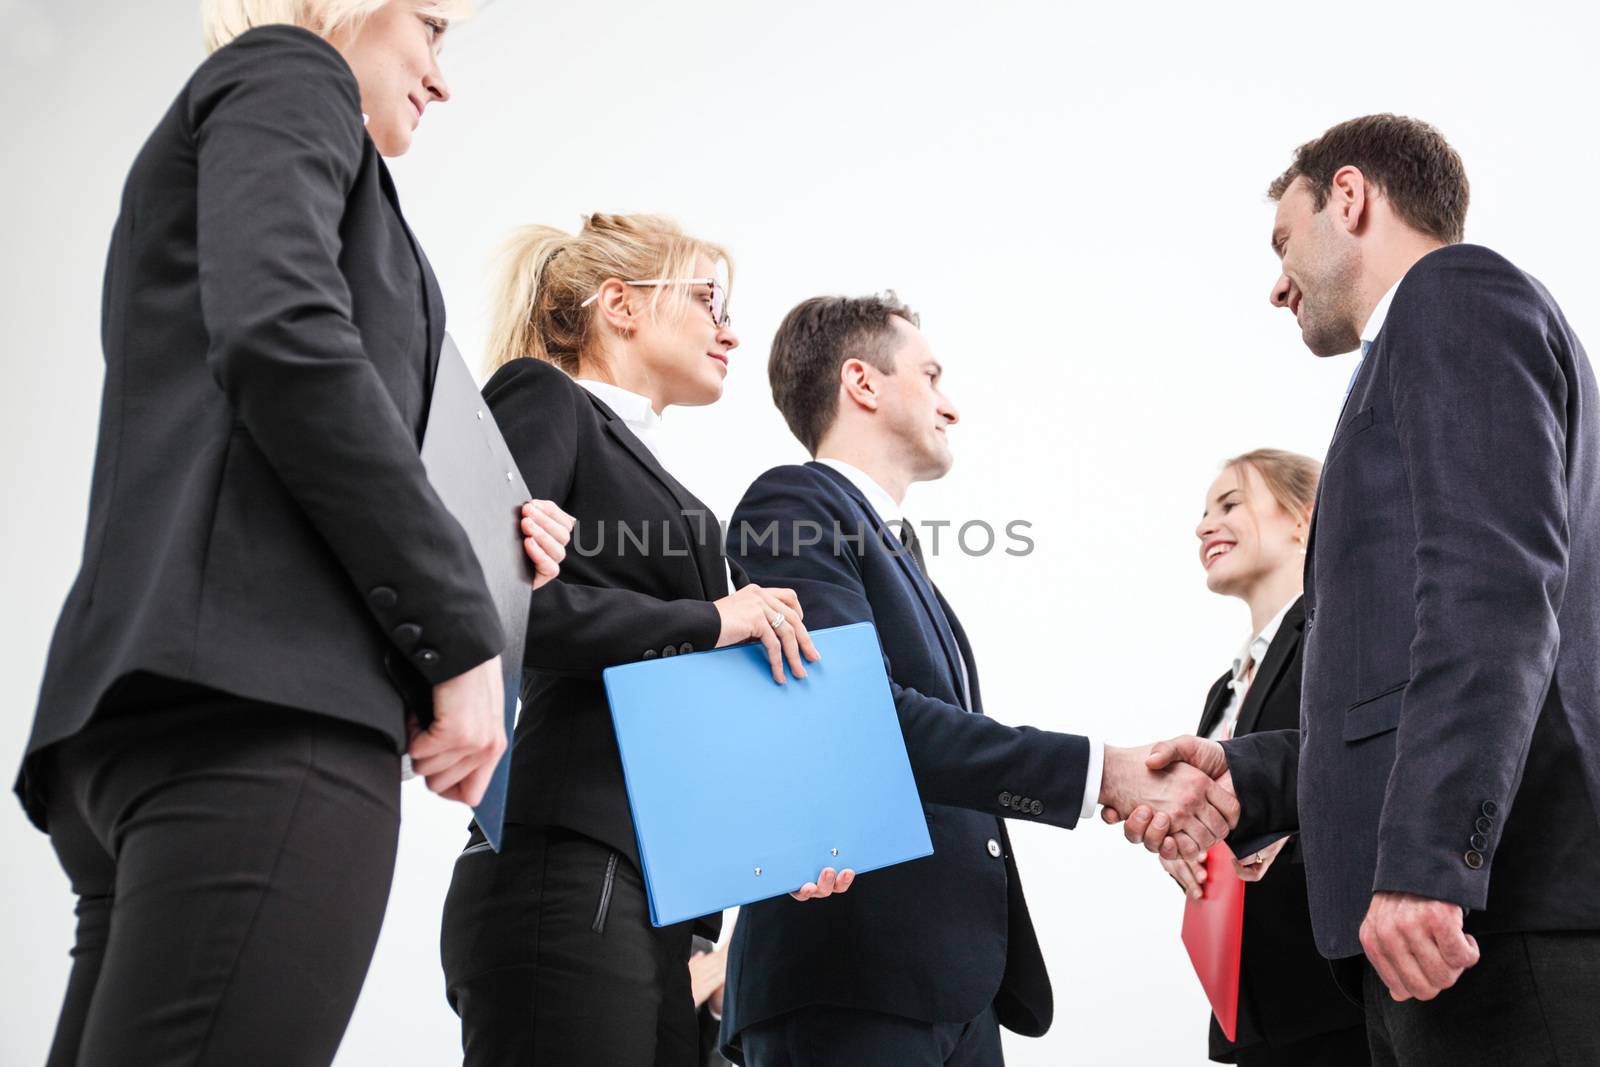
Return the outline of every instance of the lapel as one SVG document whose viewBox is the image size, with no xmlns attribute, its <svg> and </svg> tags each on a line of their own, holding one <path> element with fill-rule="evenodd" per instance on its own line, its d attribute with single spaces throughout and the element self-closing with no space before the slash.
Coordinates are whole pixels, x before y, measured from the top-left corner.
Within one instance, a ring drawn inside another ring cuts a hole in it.
<svg viewBox="0 0 1600 1067">
<path fill-rule="evenodd" d="M 1314 501 L 1313 514 L 1307 536 L 1306 559 L 1303 575 L 1303 588 L 1314 606 L 1315 582 L 1314 549 L 1321 511 L 1321 499 L 1325 479 L 1319 478 Z M 1383 340 L 1381 328 L 1371 347 L 1362 358 L 1362 362 L 1351 381 L 1337 418 L 1332 439 L 1337 439 L 1349 410 L 1349 402 L 1367 375 L 1371 364 L 1378 358 Z M 1301 606 L 1295 609 L 1295 613 L 1302 612 L 1305 606 L 1303 601 Z"/>
<path fill-rule="evenodd" d="M 1309 597 L 1314 605 L 1315 599 L 1315 546 L 1319 517 L 1321 513 L 1321 499 L 1324 481 L 1319 477 L 1314 501 L 1312 518 L 1307 535 L 1306 558 L 1303 570 L 1303 584 L 1304 594 L 1300 611 L 1305 609 L 1305 597 Z"/>
<path fill-rule="evenodd" d="M 426 325 L 428 365 L 426 369 L 427 395 L 431 395 L 446 322 L 442 294 L 430 264 L 405 219 L 391 175 L 381 157 L 376 157 L 379 171 L 380 185 L 391 206 L 410 247 L 422 278 L 423 298 L 423 310 Z"/>
<path fill-rule="evenodd" d="M 727 582 L 720 545 L 721 536 L 713 537 L 706 527 L 716 520 L 709 510 L 662 467 L 651 452 L 606 404 L 581 386 L 577 386 L 595 406 L 604 419 L 607 432 L 635 458 L 668 492 L 679 506 L 681 519 L 680 529 L 689 541 L 704 599 L 715 600 L 727 595 Z"/>
<path fill-rule="evenodd" d="M 1228 683 L 1232 676 L 1232 672 L 1228 671 L 1213 686 L 1199 726 L 1195 734 L 1201 737 L 1209 737 L 1225 712 L 1232 695 L 1232 690 Z"/>
<path fill-rule="evenodd" d="M 1259 719 L 1267 695 L 1276 684 L 1299 644 L 1304 622 L 1304 604 L 1301 598 L 1286 614 L 1246 695 L 1234 732 L 1235 737 L 1253 732 Z"/>
<path fill-rule="evenodd" d="M 953 692 L 961 695 L 960 653 L 948 619 L 930 582 L 917 565 L 911 552 L 902 549 L 897 551 L 889 547 L 900 543 L 865 497 L 846 476 L 825 464 L 813 461 L 805 464 L 822 472 L 843 487 L 871 521 L 879 544 L 895 561 L 907 581 L 916 592 L 935 631 L 945 655 L 950 673 Z"/>
</svg>

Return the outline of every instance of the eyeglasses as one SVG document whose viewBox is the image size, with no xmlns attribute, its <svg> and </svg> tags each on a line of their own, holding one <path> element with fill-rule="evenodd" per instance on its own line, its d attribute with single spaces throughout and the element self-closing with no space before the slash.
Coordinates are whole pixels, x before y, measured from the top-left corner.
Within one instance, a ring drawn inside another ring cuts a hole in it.
<svg viewBox="0 0 1600 1067">
<path fill-rule="evenodd" d="M 731 320 L 726 310 L 727 293 L 720 280 L 715 278 L 670 278 L 664 279 L 629 280 L 623 284 L 639 287 L 655 287 L 673 285 L 705 285 L 711 289 L 709 310 L 714 323 L 720 328 L 729 326 Z M 579 308 L 586 308 L 602 295 L 597 291 L 580 304 Z"/>
</svg>

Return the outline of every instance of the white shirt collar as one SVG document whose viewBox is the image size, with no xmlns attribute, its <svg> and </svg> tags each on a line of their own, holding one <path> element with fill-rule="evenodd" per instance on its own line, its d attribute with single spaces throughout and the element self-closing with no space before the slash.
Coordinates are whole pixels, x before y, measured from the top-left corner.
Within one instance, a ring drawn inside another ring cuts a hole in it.
<svg viewBox="0 0 1600 1067">
<path fill-rule="evenodd" d="M 611 383 L 590 379 L 577 379 L 577 383 L 608 406 L 660 462 L 660 428 L 663 419 L 654 409 L 650 399 Z"/>
<path fill-rule="evenodd" d="M 1245 663 L 1247 658 L 1259 669 L 1288 612 L 1296 601 L 1291 598 L 1259 633 L 1254 635 L 1246 641 L 1233 661 L 1233 678 L 1235 683 L 1242 683 Z"/>
<path fill-rule="evenodd" d="M 844 461 L 832 458 L 819 458 L 817 462 L 826 465 L 846 476 L 864 496 L 882 521 L 886 524 L 893 524 L 892 529 L 898 537 L 900 525 L 904 520 L 901 508 L 888 491 L 862 470 Z"/>
<path fill-rule="evenodd" d="M 1363 352 L 1369 349 L 1382 329 L 1393 298 L 1404 277 L 1402 277 L 1389 288 L 1375 307 L 1360 335 L 1361 347 Z"/>
</svg>

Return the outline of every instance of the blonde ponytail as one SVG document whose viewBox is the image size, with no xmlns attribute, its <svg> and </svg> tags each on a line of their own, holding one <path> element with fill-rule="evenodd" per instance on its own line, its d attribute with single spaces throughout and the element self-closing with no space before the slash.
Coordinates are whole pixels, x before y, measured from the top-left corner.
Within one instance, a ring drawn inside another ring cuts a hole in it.
<svg viewBox="0 0 1600 1067">
<path fill-rule="evenodd" d="M 530 224 L 517 229 L 502 247 L 493 292 L 494 312 L 487 350 L 487 365 L 490 372 L 514 359 L 526 356 L 552 363 L 571 374 L 576 374 L 582 346 L 582 313 L 575 302 L 570 304 L 570 314 L 553 303 L 549 286 L 540 285 L 547 264 L 577 238 L 554 227 Z"/>
<path fill-rule="evenodd" d="M 702 254 L 726 267 L 731 288 L 731 261 L 723 247 L 688 236 L 672 221 L 661 216 L 596 214 L 586 217 L 577 235 L 544 225 L 521 226 L 502 246 L 491 288 L 495 300 L 485 365 L 489 374 L 513 359 L 527 356 L 547 361 L 576 376 L 581 364 L 598 365 L 603 361 L 602 347 L 594 333 L 599 308 L 580 306 L 608 280 L 691 277 Z M 663 303 L 679 309 L 688 301 L 687 286 L 661 286 L 648 290 L 651 310 L 658 313 Z"/>
</svg>

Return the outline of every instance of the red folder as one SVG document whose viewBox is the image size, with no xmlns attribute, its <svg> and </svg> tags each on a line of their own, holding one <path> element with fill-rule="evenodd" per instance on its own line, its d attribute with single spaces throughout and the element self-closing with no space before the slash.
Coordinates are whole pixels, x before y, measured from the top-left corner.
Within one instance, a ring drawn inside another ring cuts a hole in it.
<svg viewBox="0 0 1600 1067">
<path fill-rule="evenodd" d="M 1233 854 L 1224 843 L 1218 843 L 1207 853 L 1206 876 L 1201 900 L 1187 899 L 1181 938 L 1224 1034 L 1232 1042 L 1236 1036 L 1245 885 L 1235 873 Z"/>
</svg>

